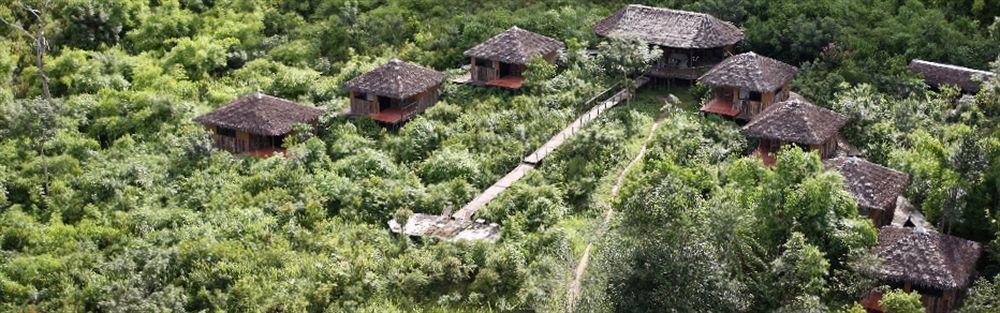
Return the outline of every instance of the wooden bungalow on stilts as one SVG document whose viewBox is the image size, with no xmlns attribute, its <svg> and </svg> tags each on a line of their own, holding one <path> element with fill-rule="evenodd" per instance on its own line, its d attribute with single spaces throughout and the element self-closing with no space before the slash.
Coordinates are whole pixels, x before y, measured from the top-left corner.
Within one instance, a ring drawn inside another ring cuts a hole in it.
<svg viewBox="0 0 1000 313">
<path fill-rule="evenodd" d="M 216 148 L 226 150 L 236 154 L 241 154 L 259 157 L 265 157 L 284 151 L 283 144 L 285 138 L 292 133 L 294 124 L 316 124 L 318 118 L 324 111 L 314 107 L 297 104 L 287 100 L 258 93 L 241 97 L 222 107 L 195 118 L 194 121 L 205 125 L 206 130 L 212 133 L 211 137 L 213 144 Z"/>
<path fill-rule="evenodd" d="M 880 229 L 878 241 L 874 253 L 881 262 L 881 266 L 860 269 L 892 286 L 908 292 L 917 291 L 921 296 L 921 300 L 927 313 L 950 313 L 959 305 L 966 294 L 967 289 L 975 275 L 975 266 L 983 248 L 976 242 L 928 230 L 920 226 L 912 227 L 884 226 Z M 873 292 L 860 302 L 871 312 L 883 312 L 881 307 L 876 305 L 883 294 Z"/>
<path fill-rule="evenodd" d="M 702 107 L 700 111 L 706 113 L 715 114 L 738 120 L 748 121 L 758 114 L 765 108 L 775 103 L 787 100 L 790 94 L 790 82 L 797 71 L 796 67 L 770 58 L 758 55 L 752 52 L 748 52 L 727 58 L 698 79 L 702 83 L 714 88 L 714 98 Z"/>
<path fill-rule="evenodd" d="M 395 125 L 406 121 L 430 107 L 438 101 L 440 87 L 446 78 L 445 74 L 432 69 L 408 63 L 395 59 L 388 62 L 367 73 L 361 75 L 345 83 L 342 87 L 350 91 L 350 115 L 364 115 L 384 124 Z"/>
<path fill-rule="evenodd" d="M 776 159 L 774 154 L 778 152 L 784 144 L 793 144 L 802 148 L 807 151 L 817 151 L 821 159 L 827 159 L 835 156 L 838 149 L 840 139 L 839 130 L 849 119 L 833 111 L 810 104 L 800 97 L 793 94 L 788 101 L 776 103 L 766 108 L 756 117 L 743 127 L 741 131 L 745 136 L 758 142 L 756 153 L 763 159 L 765 164 L 772 165 Z"/>
<path fill-rule="evenodd" d="M 470 65 L 471 83 L 513 89 L 520 89 L 524 79 L 522 75 L 526 68 L 526 64 L 532 57 L 539 56 L 550 63 L 554 62 L 557 52 L 565 47 L 563 43 L 555 39 L 534 33 L 515 26 L 465 51 L 464 55 L 470 58 Z"/>
<path fill-rule="evenodd" d="M 631 4 L 595 24 L 592 29 L 600 36 L 619 38 L 640 38 L 650 44 L 659 46 L 663 51 L 663 58 L 654 65 L 649 74 L 653 78 L 686 80 L 692 82 L 726 57 L 731 54 L 733 45 L 743 39 L 744 35 L 740 29 L 731 23 L 720 20 L 708 14 Z"/>
<path fill-rule="evenodd" d="M 857 204 L 860 214 L 869 217 L 876 227 L 884 226 L 890 224 L 893 220 L 898 200 L 909 181 L 909 175 L 868 161 L 857 157 L 837 157 L 825 161 L 825 167 L 829 170 L 838 171 L 844 178 L 845 190 L 849 193 Z"/>
</svg>

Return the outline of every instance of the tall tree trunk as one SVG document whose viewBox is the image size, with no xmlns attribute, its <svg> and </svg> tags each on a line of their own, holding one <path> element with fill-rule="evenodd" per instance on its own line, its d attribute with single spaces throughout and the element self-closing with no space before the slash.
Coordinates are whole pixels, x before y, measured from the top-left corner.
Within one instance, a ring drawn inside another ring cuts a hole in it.
<svg viewBox="0 0 1000 313">
<path fill-rule="evenodd" d="M 48 78 L 45 71 L 44 58 L 47 47 L 46 40 L 44 33 L 44 29 L 45 25 L 44 18 L 39 18 L 41 28 L 35 41 L 36 54 L 35 57 L 44 94 L 49 108 L 54 110 L 55 108 L 49 86 Z M 41 141 L 38 144 L 40 157 L 42 158 L 43 175 L 44 175 L 43 193 L 47 195 L 49 187 L 50 179 L 48 164 L 45 148 L 46 140 L 43 138 L 37 138 Z M 48 133 L 50 125 L 47 118 L 43 118 L 42 122 L 43 132 Z M 44 137 L 47 135 L 43 135 L 39 137 Z"/>
<path fill-rule="evenodd" d="M 0 16 L 0 22 L 9 26 L 21 32 L 25 37 L 30 38 L 33 42 L 35 53 L 35 63 L 39 70 L 40 80 L 47 105 L 50 110 L 57 111 L 50 90 L 49 82 L 45 70 L 44 59 L 48 46 L 47 40 L 45 36 L 45 29 L 47 25 L 47 14 L 49 7 L 49 0 L 41 0 L 41 10 L 22 4 L 17 4 L 36 18 L 38 22 L 38 28 L 37 33 L 33 33 L 20 24 L 4 19 Z M 47 195 L 49 187 L 49 176 L 48 163 L 45 150 L 45 144 L 50 125 L 50 116 L 38 116 L 42 123 L 40 134 L 31 140 L 36 143 L 39 155 L 42 159 L 42 163 L 44 179 L 43 188 L 43 195 Z"/>
</svg>

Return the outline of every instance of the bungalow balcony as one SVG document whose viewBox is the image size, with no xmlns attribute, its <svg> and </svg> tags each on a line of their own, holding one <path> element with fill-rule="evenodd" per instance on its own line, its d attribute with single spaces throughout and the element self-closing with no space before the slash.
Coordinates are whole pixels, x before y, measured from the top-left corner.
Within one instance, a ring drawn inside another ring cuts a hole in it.
<svg viewBox="0 0 1000 313">
<path fill-rule="evenodd" d="M 496 61 L 484 60 L 476 59 L 479 63 L 473 63 L 470 69 L 471 77 L 470 81 L 474 84 L 511 89 L 520 89 L 523 84 L 524 78 L 522 74 L 526 69 L 525 65 L 512 64 Z"/>
<path fill-rule="evenodd" d="M 762 145 L 755 149 L 753 154 L 760 158 L 764 165 L 771 166 L 775 165 L 776 161 L 776 151 L 771 151 L 766 147 Z"/>
<path fill-rule="evenodd" d="M 236 137 L 216 134 L 212 134 L 211 139 L 215 148 L 225 150 L 238 155 L 248 156 L 260 158 L 266 158 L 276 154 L 284 155 L 286 149 L 280 146 L 284 138 L 276 137 L 250 135 L 250 140 L 241 139 Z"/>
<path fill-rule="evenodd" d="M 517 75 L 509 75 L 503 77 L 485 82 L 484 85 L 488 86 L 505 88 L 512 89 L 519 89 L 523 86 L 524 77 Z"/>
<path fill-rule="evenodd" d="M 686 49 L 662 48 L 664 51 L 664 56 L 653 65 L 649 72 L 649 75 L 660 78 L 690 80 L 696 80 L 724 60 L 726 55 L 723 49 Z"/>
<path fill-rule="evenodd" d="M 700 112 L 709 113 L 720 115 L 729 118 L 735 118 L 739 116 L 740 112 L 736 106 L 735 107 L 730 98 L 716 97 L 700 108 Z"/>
<path fill-rule="evenodd" d="M 649 75 L 654 77 L 670 79 L 695 80 L 708 71 L 714 66 L 712 65 L 698 65 L 694 66 L 680 65 L 673 65 L 665 63 L 657 63 L 649 70 Z"/>
<path fill-rule="evenodd" d="M 362 98 L 352 97 L 350 115 L 363 115 L 381 123 L 392 124 L 396 124 L 408 120 L 421 113 L 436 102 L 437 98 L 437 92 L 436 89 L 431 92 L 417 96 L 404 104 L 401 100 L 379 96 L 373 101 L 368 101 Z"/>
<path fill-rule="evenodd" d="M 423 106 L 416 104 L 408 106 L 400 107 L 393 107 L 382 110 L 378 112 L 368 114 L 368 117 L 373 119 L 379 122 L 393 124 L 408 120 L 425 110 L 429 106 L 425 105 Z"/>
</svg>

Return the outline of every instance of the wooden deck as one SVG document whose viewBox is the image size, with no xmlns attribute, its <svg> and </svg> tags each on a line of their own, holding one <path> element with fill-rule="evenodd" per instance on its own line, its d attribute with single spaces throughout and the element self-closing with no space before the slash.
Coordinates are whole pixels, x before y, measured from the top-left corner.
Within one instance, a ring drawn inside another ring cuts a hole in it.
<svg viewBox="0 0 1000 313">
<path fill-rule="evenodd" d="M 523 84 L 524 78 L 520 76 L 506 76 L 501 78 L 489 81 L 485 83 L 486 86 L 499 87 L 511 89 L 520 89 Z"/>
<path fill-rule="evenodd" d="M 401 109 L 397 108 L 389 108 L 377 113 L 372 113 L 367 116 L 379 122 L 393 124 L 397 123 L 401 121 L 405 115 Z"/>
<path fill-rule="evenodd" d="M 252 150 L 240 153 L 240 155 L 248 156 L 258 158 L 268 158 L 276 154 L 280 155 L 287 158 L 286 149 L 282 148 L 262 148 L 260 149 Z"/>
<path fill-rule="evenodd" d="M 754 154 L 762 160 L 763 164 L 769 167 L 775 165 L 776 161 L 776 154 L 768 151 L 762 148 L 754 149 Z"/>
<path fill-rule="evenodd" d="M 699 66 L 682 68 L 663 65 L 656 65 L 651 68 L 648 75 L 660 78 L 691 80 L 695 80 L 712 68 L 712 65 L 703 65 Z"/>
<path fill-rule="evenodd" d="M 720 98 L 716 97 L 718 98 L 714 98 L 706 104 L 700 108 L 700 112 L 711 113 L 731 118 L 736 118 L 739 114 L 733 106 L 732 102 L 727 99 Z"/>
</svg>

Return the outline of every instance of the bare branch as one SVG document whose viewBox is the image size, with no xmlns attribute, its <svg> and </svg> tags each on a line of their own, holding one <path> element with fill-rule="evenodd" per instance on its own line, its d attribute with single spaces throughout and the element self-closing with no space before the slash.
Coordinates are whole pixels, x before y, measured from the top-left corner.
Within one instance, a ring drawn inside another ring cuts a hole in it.
<svg viewBox="0 0 1000 313">
<path fill-rule="evenodd" d="M 0 17 L 0 22 L 1 22 L 15 29 L 20 31 L 26 36 L 34 39 L 34 36 L 28 31 L 19 24 L 13 23 L 9 21 L 8 21 L 2 17 Z"/>
<path fill-rule="evenodd" d="M 39 10 L 35 9 L 32 7 L 23 3 L 19 2 L 16 4 L 23 9 L 29 12 L 37 18 L 40 18 L 40 14 Z M 46 4 L 42 4 L 47 6 L 47 2 Z"/>
</svg>

